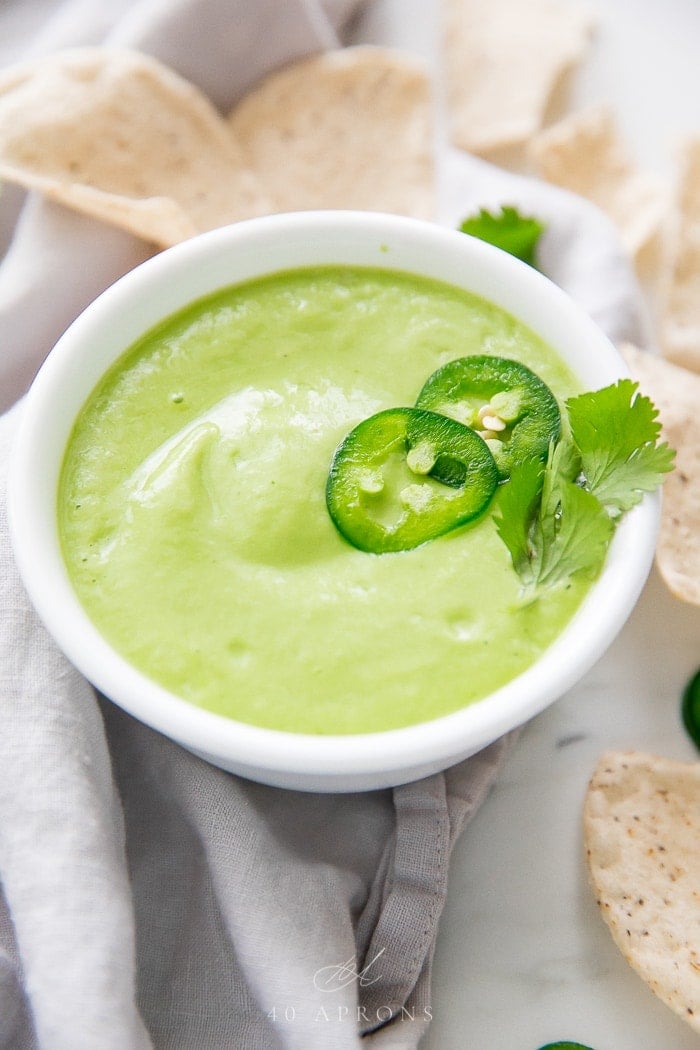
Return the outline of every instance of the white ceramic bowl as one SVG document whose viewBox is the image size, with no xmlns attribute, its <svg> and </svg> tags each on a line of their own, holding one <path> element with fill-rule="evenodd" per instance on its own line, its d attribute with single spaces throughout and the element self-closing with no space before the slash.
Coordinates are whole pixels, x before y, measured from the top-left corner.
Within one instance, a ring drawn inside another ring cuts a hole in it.
<svg viewBox="0 0 700 1050">
<path fill-rule="evenodd" d="M 143 675 L 111 648 L 87 617 L 72 588 L 59 550 L 56 507 L 59 470 L 76 413 L 109 365 L 147 329 L 190 302 L 224 286 L 282 269 L 327 263 L 379 266 L 426 275 L 472 291 L 510 311 L 558 351 L 587 388 L 598 388 L 628 373 L 622 359 L 589 318 L 560 290 L 540 274 L 498 250 L 466 236 L 425 223 L 386 215 L 345 212 L 316 212 L 261 218 L 205 234 L 160 254 L 118 281 L 85 310 L 55 346 L 27 396 L 11 468 L 10 513 L 17 560 L 30 596 L 44 622 L 72 663 L 96 686 L 128 712 L 218 766 L 270 784 L 299 789 L 330 791 L 364 790 L 393 785 L 433 773 L 471 755 L 542 710 L 575 683 L 607 648 L 631 611 L 650 569 L 658 521 L 658 499 L 648 498 L 624 519 L 617 531 L 604 570 L 571 623 L 535 665 L 487 698 L 449 715 L 412 727 L 366 735 L 316 736 L 278 732 L 236 722 L 190 705 Z"/>
</svg>

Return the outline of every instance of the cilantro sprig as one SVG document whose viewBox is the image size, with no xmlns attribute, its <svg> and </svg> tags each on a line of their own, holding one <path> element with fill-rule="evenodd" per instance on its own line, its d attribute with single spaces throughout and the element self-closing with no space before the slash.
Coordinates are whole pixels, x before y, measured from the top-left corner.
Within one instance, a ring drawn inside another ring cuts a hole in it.
<svg viewBox="0 0 700 1050">
<path fill-rule="evenodd" d="M 517 208 L 507 205 L 502 207 L 499 213 L 494 213 L 482 208 L 476 215 L 465 218 L 459 228 L 461 232 L 474 236 L 504 250 L 530 265 L 536 267 L 536 249 L 545 226 L 541 221 L 533 217 L 521 215 Z"/>
<path fill-rule="evenodd" d="M 614 522 L 598 499 L 574 479 L 571 464 L 576 460 L 575 449 L 564 439 L 551 447 L 546 464 L 527 460 L 518 465 L 502 488 L 494 517 L 498 534 L 510 552 L 512 563 L 523 585 L 522 598 L 529 600 L 577 575 L 594 578 L 600 570 L 614 529 Z"/>
<path fill-rule="evenodd" d="M 567 400 L 568 426 L 557 444 L 550 447 L 546 464 L 531 459 L 518 464 L 501 490 L 495 517 L 497 532 L 509 551 L 513 566 L 523 585 L 523 600 L 532 600 L 548 589 L 565 583 L 575 576 L 596 577 L 601 570 L 615 527 L 622 514 L 660 484 L 664 474 L 673 468 L 674 452 L 665 442 L 659 443 L 660 429 L 657 410 L 648 398 L 638 393 L 636 383 L 626 378 L 611 386 Z"/>
<path fill-rule="evenodd" d="M 523 585 L 523 597 L 531 598 L 580 574 L 593 579 L 600 571 L 618 519 L 641 500 L 644 494 L 657 488 L 674 463 L 674 450 L 659 440 L 661 429 L 657 409 L 631 379 L 620 379 L 616 384 L 567 400 L 568 426 L 558 444 L 551 446 L 546 464 L 536 460 L 518 463 L 500 492 L 495 518 L 497 532 L 508 549 L 514 567 Z M 490 243 L 536 267 L 536 249 L 545 227 L 539 219 L 521 215 L 515 207 L 503 206 L 497 215 L 485 209 L 461 222 L 460 230 Z"/>
<path fill-rule="evenodd" d="M 615 384 L 594 392 L 583 394 L 566 402 L 573 439 L 581 457 L 581 468 L 588 488 L 615 518 L 640 501 L 644 493 L 652 491 L 661 483 L 664 474 L 673 468 L 674 451 L 665 443 L 657 444 L 661 429 L 657 411 L 651 400 L 637 392 L 637 384 L 629 379 L 621 379 Z"/>
</svg>

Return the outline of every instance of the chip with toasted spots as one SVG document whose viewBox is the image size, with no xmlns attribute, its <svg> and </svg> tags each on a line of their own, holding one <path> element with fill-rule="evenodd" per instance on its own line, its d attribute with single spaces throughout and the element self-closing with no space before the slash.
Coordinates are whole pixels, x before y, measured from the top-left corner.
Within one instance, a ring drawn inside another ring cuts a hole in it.
<svg viewBox="0 0 700 1050">
<path fill-rule="evenodd" d="M 421 63 L 389 49 L 365 46 L 326 53 L 292 64 L 274 73 L 249 93 L 230 115 L 230 127 L 245 156 L 246 162 L 279 210 L 299 210 L 337 208 L 392 212 L 425 219 L 435 218 L 432 104 L 429 80 Z"/>
<path fill-rule="evenodd" d="M 579 7 L 550 0 L 488 0 L 444 0 L 443 45 L 450 138 L 456 145 L 476 154 L 487 156 L 505 148 L 523 144 L 541 127 L 550 97 L 563 75 L 583 57 L 591 32 L 592 21 L 588 13 Z"/>
<path fill-rule="evenodd" d="M 589 876 L 602 914 L 619 949 L 630 964 L 662 1000 L 700 1033 L 700 763 L 686 763 L 637 752 L 610 752 L 602 756 L 589 783 L 584 810 L 584 833 Z"/>
<path fill-rule="evenodd" d="M 676 597 L 693 604 L 700 604 L 700 418 L 696 407 L 700 404 L 700 377 L 653 354 L 627 345 L 620 347 L 632 374 L 639 381 L 641 390 L 651 398 L 658 409 L 664 438 L 676 452 L 675 470 L 666 477 L 663 490 L 661 523 L 656 552 L 657 567 L 670 590 Z"/>
<path fill-rule="evenodd" d="M 54 200 L 122 228 L 163 247 L 201 231 L 270 210 L 270 202 L 242 160 L 241 153 L 225 121 L 195 87 L 152 58 L 125 49 L 87 48 L 61 52 L 6 70 L 0 77 L 0 178 L 40 191 Z"/>
<path fill-rule="evenodd" d="M 666 264 L 661 294 L 661 342 L 664 355 L 670 360 L 696 372 L 700 372 L 700 137 L 686 142 L 681 150 L 675 219 L 667 240 Z"/>
<path fill-rule="evenodd" d="M 595 107 L 572 115 L 539 133 L 530 144 L 530 154 L 540 175 L 550 182 L 572 191 L 592 201 L 604 211 L 618 228 L 627 251 L 636 258 L 658 237 L 668 204 L 666 193 L 662 183 L 651 175 L 635 171 L 621 141 L 612 112 L 606 107 Z"/>
</svg>

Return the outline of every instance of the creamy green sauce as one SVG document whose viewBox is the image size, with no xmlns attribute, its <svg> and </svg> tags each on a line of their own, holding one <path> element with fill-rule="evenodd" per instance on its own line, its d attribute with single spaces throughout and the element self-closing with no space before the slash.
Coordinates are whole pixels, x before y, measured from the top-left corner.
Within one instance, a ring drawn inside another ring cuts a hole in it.
<svg viewBox="0 0 700 1050">
<path fill-rule="evenodd" d="M 354 550 L 337 532 L 324 506 L 326 477 L 334 449 L 352 426 L 380 409 L 413 404 L 427 376 L 450 359 L 478 352 L 518 358 L 541 376 L 560 400 L 578 391 L 577 383 L 556 354 L 523 325 L 494 305 L 445 284 L 384 270 L 327 267 L 287 272 L 224 290 L 185 309 L 148 333 L 112 367 L 88 399 L 69 440 L 59 490 L 59 523 L 64 556 L 75 588 L 91 619 L 110 642 L 141 671 L 193 704 L 259 726 L 316 734 L 368 732 L 403 726 L 439 716 L 478 700 L 531 665 L 563 629 L 589 585 L 580 580 L 527 607 L 518 607 L 519 583 L 489 516 L 411 551 L 377 555 Z"/>
</svg>

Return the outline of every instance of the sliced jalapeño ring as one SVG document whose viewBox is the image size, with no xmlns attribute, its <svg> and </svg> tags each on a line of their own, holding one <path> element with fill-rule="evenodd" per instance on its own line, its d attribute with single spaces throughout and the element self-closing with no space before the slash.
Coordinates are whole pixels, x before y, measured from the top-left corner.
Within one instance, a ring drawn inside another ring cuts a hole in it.
<svg viewBox="0 0 700 1050">
<path fill-rule="evenodd" d="M 688 734 L 699 750 L 700 748 L 700 671 L 697 671 L 687 684 L 683 693 L 681 711 L 683 724 Z"/>
<path fill-rule="evenodd" d="M 410 550 L 479 517 L 488 507 L 498 484 L 499 473 L 488 446 L 474 431 L 443 415 L 415 408 L 400 407 L 379 412 L 360 423 L 346 436 L 335 452 L 327 480 L 326 497 L 329 514 L 340 533 L 355 547 L 366 552 L 380 553 Z M 445 482 L 436 476 L 436 468 L 446 476 Z"/>
<path fill-rule="evenodd" d="M 475 429 L 486 441 L 494 456 L 502 478 L 508 478 L 514 465 L 526 459 L 546 459 L 550 445 L 558 439 L 561 425 L 559 406 L 549 387 L 531 370 L 518 361 L 490 355 L 474 355 L 450 361 L 434 372 L 425 383 L 416 402 L 417 407 L 443 414 Z"/>
<path fill-rule="evenodd" d="M 593 1049 L 577 1042 L 565 1041 L 558 1041 L 560 1042 L 550 1043 L 545 1046 L 540 1047 L 539 1050 L 591 1050 Z"/>
</svg>

